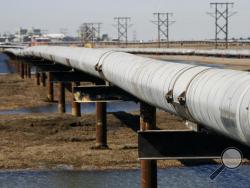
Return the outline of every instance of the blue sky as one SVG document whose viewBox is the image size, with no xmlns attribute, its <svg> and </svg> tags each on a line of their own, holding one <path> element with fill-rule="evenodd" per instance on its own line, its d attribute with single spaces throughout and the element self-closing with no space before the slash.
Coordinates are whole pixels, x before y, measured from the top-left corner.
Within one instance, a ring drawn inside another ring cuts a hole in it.
<svg viewBox="0 0 250 188">
<path fill-rule="evenodd" d="M 113 25 L 114 21 L 113 17 L 118 16 L 128 16 L 132 18 L 131 22 L 133 25 L 129 30 L 129 37 L 131 40 L 135 30 L 137 34 L 137 39 L 144 40 L 156 39 L 156 27 L 150 21 L 154 19 L 152 13 L 157 12 L 173 12 L 176 23 L 171 27 L 170 34 L 170 39 L 180 40 L 203 39 L 214 38 L 214 20 L 205 13 L 211 11 L 209 1 L 205 0 L 190 0 L 186 1 L 182 0 L 99 0 L 15 0 L 6 0 L 1 2 L 0 11 L 0 33 L 7 31 L 14 32 L 19 26 L 28 27 L 39 27 L 54 33 L 58 33 L 61 28 L 68 28 L 70 34 L 76 35 L 76 31 L 81 23 L 86 22 L 103 22 L 102 33 L 107 33 L 112 37 L 117 37 L 116 30 Z M 239 0 L 235 2 L 234 10 L 239 12 L 230 19 L 230 37 L 250 37 L 250 10 L 250 0 Z"/>
</svg>

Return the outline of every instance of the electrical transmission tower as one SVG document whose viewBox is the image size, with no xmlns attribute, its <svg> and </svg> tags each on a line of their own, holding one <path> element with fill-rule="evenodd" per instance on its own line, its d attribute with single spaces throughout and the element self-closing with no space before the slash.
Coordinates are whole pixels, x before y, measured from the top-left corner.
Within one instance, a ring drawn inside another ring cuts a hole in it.
<svg viewBox="0 0 250 188">
<path fill-rule="evenodd" d="M 118 42 L 120 43 L 121 41 L 125 41 L 125 44 L 127 48 L 128 40 L 128 27 L 132 25 L 128 25 L 128 24 L 131 20 L 131 18 L 129 17 L 115 17 L 114 19 L 116 23 L 116 26 L 118 30 Z"/>
<path fill-rule="evenodd" d="M 68 32 L 68 29 L 66 28 L 60 28 L 60 33 L 64 34 L 66 36 Z"/>
<path fill-rule="evenodd" d="M 215 8 L 215 12 L 213 13 L 207 13 L 211 16 L 215 18 L 215 48 L 218 48 L 218 41 L 220 40 L 220 36 L 221 36 L 225 37 L 223 38 L 226 44 L 226 48 L 228 48 L 228 44 L 229 24 L 229 18 L 235 14 L 237 12 L 229 12 L 230 6 L 233 7 L 234 3 L 228 3 L 230 2 L 224 3 L 214 2 L 216 3 L 210 3 L 211 8 Z"/>
<path fill-rule="evenodd" d="M 156 24 L 158 29 L 158 46 L 160 49 L 162 40 L 166 40 L 167 44 L 167 47 L 169 47 L 169 29 L 170 25 L 171 25 L 176 22 L 175 21 L 171 21 L 170 19 L 173 15 L 173 13 L 156 13 L 152 14 L 156 17 L 157 17 L 157 21 L 152 21 L 152 23 Z"/>
<path fill-rule="evenodd" d="M 137 31 L 135 29 L 133 32 L 133 42 L 136 42 L 137 40 Z"/>
<path fill-rule="evenodd" d="M 98 41 L 100 38 L 100 32 L 101 24 L 103 23 L 84 23 L 80 26 L 79 33 L 79 34 L 83 42 L 84 43 Z"/>
</svg>

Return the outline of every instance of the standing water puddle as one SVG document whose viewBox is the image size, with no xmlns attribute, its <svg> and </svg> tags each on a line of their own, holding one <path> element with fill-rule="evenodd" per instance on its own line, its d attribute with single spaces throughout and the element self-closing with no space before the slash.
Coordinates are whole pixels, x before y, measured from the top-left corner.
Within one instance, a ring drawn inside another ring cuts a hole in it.
<svg viewBox="0 0 250 188">
<path fill-rule="evenodd" d="M 14 73 L 14 69 L 12 68 L 8 62 L 9 62 L 9 57 L 7 55 L 0 53 L 0 74 L 3 74 Z"/>
<path fill-rule="evenodd" d="M 55 103 L 44 106 L 37 107 L 31 108 L 25 108 L 6 110 L 0 111 L 0 115 L 9 115 L 20 114 L 39 113 L 55 113 L 58 111 L 56 102 Z M 117 102 L 113 103 L 107 103 L 107 112 L 111 112 L 124 111 L 128 112 L 135 111 L 139 110 L 139 104 L 132 102 Z M 83 103 L 85 104 L 81 104 L 81 113 L 84 114 L 90 114 L 95 112 L 95 103 Z M 66 113 L 71 113 L 71 104 L 66 104 Z"/>
</svg>

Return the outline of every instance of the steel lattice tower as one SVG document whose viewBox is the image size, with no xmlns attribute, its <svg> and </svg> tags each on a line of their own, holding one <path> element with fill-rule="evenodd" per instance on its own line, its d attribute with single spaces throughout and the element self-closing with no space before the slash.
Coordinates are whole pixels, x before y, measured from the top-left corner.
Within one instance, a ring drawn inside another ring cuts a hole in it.
<svg viewBox="0 0 250 188">
<path fill-rule="evenodd" d="M 169 47 L 169 29 L 170 25 L 174 23 L 176 21 L 170 21 L 170 17 L 174 16 L 173 15 L 173 13 L 156 13 L 152 14 L 156 17 L 157 17 L 157 21 L 152 21 L 153 23 L 157 25 L 158 33 L 158 45 L 159 49 L 161 47 L 161 43 L 164 38 L 167 42 L 167 47 Z"/>
<path fill-rule="evenodd" d="M 100 39 L 100 28 L 102 23 L 83 23 L 80 27 L 80 37 L 81 37 L 83 42 L 92 42 L 96 41 Z"/>
<path fill-rule="evenodd" d="M 235 3 L 230 2 L 224 3 L 216 2 L 214 3 L 210 3 L 210 6 L 215 8 L 215 12 L 213 13 L 207 13 L 210 15 L 215 18 L 215 48 L 218 48 L 218 41 L 220 40 L 220 36 L 223 36 L 226 43 L 226 48 L 228 48 L 229 28 L 229 17 L 233 16 L 236 12 L 229 12 L 230 5 L 232 8 L 234 4 Z"/>
<path fill-rule="evenodd" d="M 128 40 L 128 27 L 129 27 L 128 23 L 130 22 L 131 18 L 129 17 L 115 17 L 114 19 L 117 25 L 116 26 L 118 30 L 118 42 L 120 43 L 121 41 L 125 41 L 126 46 L 127 46 Z"/>
</svg>

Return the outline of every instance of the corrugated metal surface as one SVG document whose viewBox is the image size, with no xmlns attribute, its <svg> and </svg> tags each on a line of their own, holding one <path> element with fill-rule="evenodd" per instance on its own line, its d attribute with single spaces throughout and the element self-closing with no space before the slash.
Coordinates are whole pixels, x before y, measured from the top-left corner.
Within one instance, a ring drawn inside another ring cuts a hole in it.
<svg viewBox="0 0 250 188">
<path fill-rule="evenodd" d="M 208 67 L 183 64 L 156 60 L 137 56 L 121 52 L 109 50 L 77 48 L 61 47 L 49 47 L 39 46 L 28 48 L 22 51 L 12 50 L 12 53 L 23 56 L 33 56 L 42 57 L 49 60 L 53 60 L 57 62 L 80 70 L 98 77 L 101 77 L 115 85 L 123 89 L 142 100 L 154 106 L 187 119 L 200 123 L 221 133 L 244 143 L 250 146 L 250 117 L 249 113 L 250 97 L 250 74 L 246 72 L 219 69 Z"/>
</svg>

